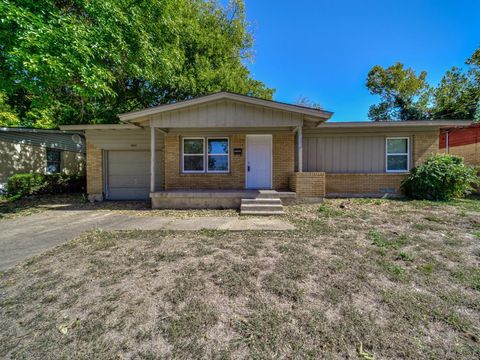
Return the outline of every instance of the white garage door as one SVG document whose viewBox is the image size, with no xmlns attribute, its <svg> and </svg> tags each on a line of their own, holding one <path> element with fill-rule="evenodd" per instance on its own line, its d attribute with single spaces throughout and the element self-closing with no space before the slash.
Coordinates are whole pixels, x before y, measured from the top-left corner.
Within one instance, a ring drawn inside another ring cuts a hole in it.
<svg viewBox="0 0 480 360">
<path fill-rule="evenodd" d="M 107 199 L 112 200 L 144 200 L 149 199 L 150 183 L 150 151 L 109 151 L 107 166 L 108 170 L 107 185 Z"/>
</svg>

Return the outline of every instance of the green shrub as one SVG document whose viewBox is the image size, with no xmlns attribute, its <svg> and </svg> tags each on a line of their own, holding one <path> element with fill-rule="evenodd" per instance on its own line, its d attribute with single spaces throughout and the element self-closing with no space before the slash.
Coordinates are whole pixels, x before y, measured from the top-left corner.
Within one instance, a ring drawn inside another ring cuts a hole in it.
<svg viewBox="0 0 480 360">
<path fill-rule="evenodd" d="M 7 192 L 9 197 L 21 198 L 27 196 L 45 194 L 78 193 L 85 191 L 85 177 L 77 175 L 53 174 L 43 174 L 35 173 L 31 174 L 27 173 L 23 173 L 19 174 L 15 174 L 8 179 L 7 188 Z"/>
<path fill-rule="evenodd" d="M 479 180 L 476 169 L 470 166 L 466 166 L 463 161 L 463 158 L 446 154 L 439 154 L 429 158 L 421 165 L 412 169 L 408 177 L 402 183 L 402 188 L 406 196 L 413 199 L 424 199 L 438 201 L 447 201 L 456 198 L 466 196 L 474 190 L 474 186 L 478 186 Z"/>
</svg>

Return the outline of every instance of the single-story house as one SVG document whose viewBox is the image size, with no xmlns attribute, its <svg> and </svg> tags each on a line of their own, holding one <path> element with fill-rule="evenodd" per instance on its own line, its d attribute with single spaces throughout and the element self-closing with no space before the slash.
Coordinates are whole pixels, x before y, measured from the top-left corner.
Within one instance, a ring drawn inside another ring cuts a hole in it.
<svg viewBox="0 0 480 360">
<path fill-rule="evenodd" d="M 7 182 L 9 177 L 17 173 L 45 173 L 84 174 L 86 166 L 85 159 L 86 148 L 84 136 L 82 132 L 21 128 L 6 128 L 4 127 L 0 129 L 0 188 L 3 188 Z"/>
<path fill-rule="evenodd" d="M 434 121 L 328 123 L 332 112 L 224 92 L 118 115 L 122 124 L 62 126 L 62 130 L 85 131 L 87 147 L 87 192 L 91 200 L 151 199 L 153 208 L 218 207 L 237 207 L 243 198 L 245 205 L 254 206 L 255 198 L 262 198 L 266 209 L 270 198 L 311 197 L 317 198 L 340 195 L 375 195 L 398 194 L 401 181 L 411 168 L 439 150 L 439 132 L 441 128 L 467 124 L 458 122 Z"/>
<path fill-rule="evenodd" d="M 442 129 L 440 135 L 440 152 L 442 152 L 463 157 L 466 164 L 480 167 L 480 123 L 476 123 L 463 127 L 458 126 L 453 128 Z"/>
</svg>

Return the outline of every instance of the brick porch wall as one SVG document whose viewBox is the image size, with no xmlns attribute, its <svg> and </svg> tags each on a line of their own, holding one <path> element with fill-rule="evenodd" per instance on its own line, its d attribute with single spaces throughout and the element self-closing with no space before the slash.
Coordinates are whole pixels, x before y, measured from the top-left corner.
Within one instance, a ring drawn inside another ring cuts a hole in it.
<svg viewBox="0 0 480 360">
<path fill-rule="evenodd" d="M 296 192 L 297 196 L 306 197 L 324 197 L 326 192 L 325 187 L 326 184 L 325 179 L 326 174 L 323 172 L 303 172 L 301 173 L 292 173 L 290 177 L 290 189 L 295 192 Z"/>
</svg>

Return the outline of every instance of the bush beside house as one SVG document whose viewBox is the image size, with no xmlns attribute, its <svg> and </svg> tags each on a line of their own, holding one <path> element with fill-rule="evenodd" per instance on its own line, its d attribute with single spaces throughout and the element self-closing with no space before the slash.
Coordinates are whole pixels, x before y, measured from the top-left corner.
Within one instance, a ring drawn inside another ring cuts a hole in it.
<svg viewBox="0 0 480 360">
<path fill-rule="evenodd" d="M 464 197 L 474 191 L 476 186 L 480 185 L 480 180 L 478 176 L 478 170 L 471 166 L 465 165 L 462 157 L 455 156 L 447 154 L 438 154 L 429 158 L 421 165 L 412 169 L 410 173 L 402 184 L 402 189 L 407 197 L 414 199 L 423 199 L 439 201 L 447 201 L 455 198 Z"/>
<path fill-rule="evenodd" d="M 85 191 L 85 185 L 86 181 L 85 176 L 76 175 L 56 174 L 23 173 L 19 174 L 16 174 L 10 177 L 7 184 L 7 193 L 10 198 L 21 198 L 26 196 L 48 194 L 79 193 Z"/>
</svg>

